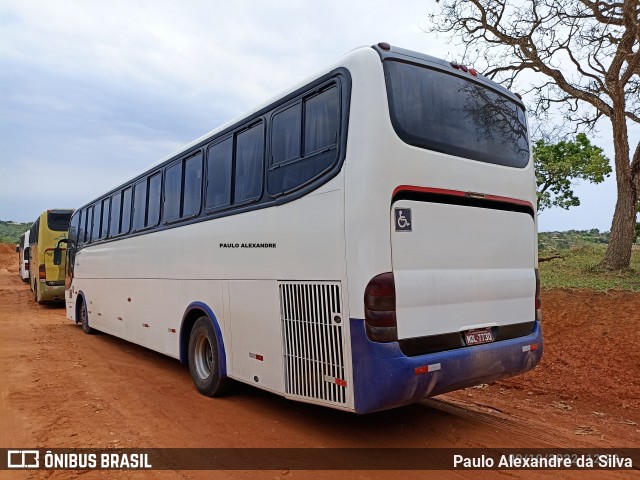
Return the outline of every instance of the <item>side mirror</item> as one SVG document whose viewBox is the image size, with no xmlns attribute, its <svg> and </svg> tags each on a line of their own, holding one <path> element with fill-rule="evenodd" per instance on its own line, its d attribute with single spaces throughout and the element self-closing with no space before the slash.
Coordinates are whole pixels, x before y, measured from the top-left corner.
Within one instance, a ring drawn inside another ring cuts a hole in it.
<svg viewBox="0 0 640 480">
<path fill-rule="evenodd" d="M 61 265 L 62 263 L 62 249 L 60 246 L 61 243 L 68 243 L 68 239 L 63 239 L 59 241 L 58 242 L 58 243 L 54 250 L 53 255 L 53 261 L 54 265 Z"/>
<path fill-rule="evenodd" d="M 61 265 L 62 261 L 62 250 L 59 246 L 54 249 L 53 256 L 53 261 L 54 265 Z"/>
</svg>

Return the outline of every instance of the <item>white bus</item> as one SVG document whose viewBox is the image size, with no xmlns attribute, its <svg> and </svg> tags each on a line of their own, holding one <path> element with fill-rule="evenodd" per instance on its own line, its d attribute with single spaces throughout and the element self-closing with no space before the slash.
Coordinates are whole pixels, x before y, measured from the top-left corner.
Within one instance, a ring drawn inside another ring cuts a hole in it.
<svg viewBox="0 0 640 480">
<path fill-rule="evenodd" d="M 28 230 L 20 236 L 19 242 L 16 247 L 16 251 L 18 254 L 19 274 L 23 282 L 29 282 L 29 264 L 30 266 L 29 260 L 30 256 L 29 255 L 30 250 L 29 243 L 29 239 L 30 231 Z"/>
<path fill-rule="evenodd" d="M 188 365 L 197 390 L 210 397 L 224 393 L 231 378 L 297 400 L 362 413 L 402 406 L 437 394 L 526 372 L 536 366 L 542 354 L 537 266 L 536 194 L 533 163 L 530 157 L 524 107 L 518 97 L 468 67 L 383 44 L 352 51 L 312 77 L 186 146 L 137 176 L 76 210 L 71 221 L 66 282 L 67 315 L 88 333 L 95 329 L 179 359 Z"/>
</svg>

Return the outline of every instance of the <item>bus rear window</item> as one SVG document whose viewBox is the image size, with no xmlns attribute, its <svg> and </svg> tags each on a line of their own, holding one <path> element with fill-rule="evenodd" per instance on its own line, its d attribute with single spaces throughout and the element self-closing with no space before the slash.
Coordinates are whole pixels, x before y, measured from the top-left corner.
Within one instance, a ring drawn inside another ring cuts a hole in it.
<svg viewBox="0 0 640 480">
<path fill-rule="evenodd" d="M 421 66 L 387 59 L 384 67 L 391 118 L 394 128 L 401 139 L 411 145 L 443 153 L 488 163 L 521 168 L 527 165 L 529 158 L 525 113 L 522 107 L 507 97 L 477 82 Z"/>
<path fill-rule="evenodd" d="M 47 213 L 47 220 L 48 228 L 53 231 L 67 231 L 69 228 L 72 212 L 59 212 L 51 211 Z"/>
</svg>

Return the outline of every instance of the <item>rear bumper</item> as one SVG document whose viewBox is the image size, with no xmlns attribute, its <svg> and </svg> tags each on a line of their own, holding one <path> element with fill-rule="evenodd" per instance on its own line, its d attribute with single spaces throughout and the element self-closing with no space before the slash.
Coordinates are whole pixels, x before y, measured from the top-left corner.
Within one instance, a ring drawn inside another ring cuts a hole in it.
<svg viewBox="0 0 640 480">
<path fill-rule="evenodd" d="M 40 301 L 64 301 L 65 285 L 55 286 L 49 286 L 44 281 L 39 281 L 37 286 L 39 295 L 40 297 Z"/>
<path fill-rule="evenodd" d="M 423 398 L 482 383 L 486 383 L 526 372 L 534 368 L 541 359 L 543 349 L 541 328 L 538 321 L 530 335 L 488 344 L 411 357 L 407 357 L 401 352 L 397 342 L 387 343 L 373 343 L 366 337 L 364 321 L 360 319 L 350 319 L 353 366 L 353 375 L 355 406 L 356 413 L 368 413 L 400 406 L 416 402 Z M 416 374 L 416 368 L 430 366 L 438 370 Z M 538 344 L 537 350 L 529 350 L 528 345 Z"/>
</svg>

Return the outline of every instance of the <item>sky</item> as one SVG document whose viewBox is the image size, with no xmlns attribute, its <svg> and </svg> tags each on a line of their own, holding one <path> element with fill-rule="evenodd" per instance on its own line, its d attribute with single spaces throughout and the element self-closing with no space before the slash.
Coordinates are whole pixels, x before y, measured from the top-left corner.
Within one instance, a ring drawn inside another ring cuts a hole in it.
<svg viewBox="0 0 640 480">
<path fill-rule="evenodd" d="M 426 33 L 430 1 L 406 0 L 400 3 L 371 0 L 304 2 L 285 0 L 231 2 L 188 0 L 181 2 L 159 0 L 87 1 L 0 0 L 0 209 L 0 220 L 31 222 L 46 208 L 75 208 L 128 179 L 175 150 L 296 83 L 355 47 L 384 42 L 451 60 L 461 56 L 449 40 Z M 597 228 L 604 231 L 610 228 L 616 192 L 613 178 L 600 185 L 577 184 L 575 190 L 583 204 L 578 208 L 546 210 L 539 215 L 539 231 Z M 613 149 L 604 129 L 601 137 L 589 137 L 612 158 Z"/>
</svg>

